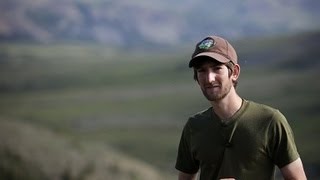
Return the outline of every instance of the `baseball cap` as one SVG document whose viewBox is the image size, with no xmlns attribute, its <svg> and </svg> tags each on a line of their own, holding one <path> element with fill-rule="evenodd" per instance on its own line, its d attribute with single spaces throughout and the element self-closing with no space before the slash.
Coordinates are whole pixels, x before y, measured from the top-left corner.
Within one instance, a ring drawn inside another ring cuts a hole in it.
<svg viewBox="0 0 320 180">
<path fill-rule="evenodd" d="M 222 63 L 226 63 L 230 61 L 236 64 L 238 60 L 236 51 L 235 50 L 229 42 L 221 37 L 215 36 L 208 36 L 196 45 L 194 53 L 192 54 L 192 58 L 189 63 L 190 68 L 194 66 L 195 61 L 197 61 L 201 59 L 197 57 L 205 56 L 210 57 Z"/>
</svg>

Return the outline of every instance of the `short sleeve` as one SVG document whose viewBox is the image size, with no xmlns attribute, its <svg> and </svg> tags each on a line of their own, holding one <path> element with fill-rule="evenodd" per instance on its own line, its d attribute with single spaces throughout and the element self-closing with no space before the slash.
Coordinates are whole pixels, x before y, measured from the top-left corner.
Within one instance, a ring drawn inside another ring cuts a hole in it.
<svg viewBox="0 0 320 180">
<path fill-rule="evenodd" d="M 188 122 L 184 127 L 181 137 L 178 149 L 178 153 L 175 167 L 176 169 L 185 173 L 192 174 L 196 173 L 199 169 L 199 162 L 196 160 L 194 158 L 191 147 L 191 130 L 188 124 Z"/>
<path fill-rule="evenodd" d="M 281 168 L 299 158 L 299 156 L 296 145 L 294 140 L 294 136 L 291 128 L 289 124 L 283 114 L 277 110 L 276 110 L 273 115 L 272 120 L 270 124 L 269 131 L 269 138 L 270 136 L 269 143 L 269 148 L 270 155 L 274 163 L 275 164 L 280 168 Z"/>
</svg>

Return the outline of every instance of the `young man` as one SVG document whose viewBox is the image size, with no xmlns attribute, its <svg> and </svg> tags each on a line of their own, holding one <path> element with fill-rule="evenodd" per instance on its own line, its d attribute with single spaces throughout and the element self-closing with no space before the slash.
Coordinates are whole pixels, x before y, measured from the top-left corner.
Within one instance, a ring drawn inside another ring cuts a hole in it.
<svg viewBox="0 0 320 180">
<path fill-rule="evenodd" d="M 189 63 L 189 67 L 194 69 L 194 78 L 198 83 L 203 95 L 211 102 L 211 107 L 190 117 L 183 130 L 179 146 L 176 164 L 176 169 L 179 170 L 179 180 L 191 180 L 195 179 L 200 169 L 200 180 L 227 179 L 258 180 L 269 180 L 274 179 L 275 166 L 279 167 L 284 179 L 289 180 L 304 180 L 306 177 L 301 160 L 296 147 L 291 129 L 286 119 L 279 111 L 268 106 L 249 101 L 242 98 L 237 94 L 236 90 L 237 80 L 240 74 L 240 67 L 238 63 L 236 52 L 229 42 L 222 38 L 217 36 L 211 36 L 204 39 L 197 44 L 195 50 Z"/>
</svg>

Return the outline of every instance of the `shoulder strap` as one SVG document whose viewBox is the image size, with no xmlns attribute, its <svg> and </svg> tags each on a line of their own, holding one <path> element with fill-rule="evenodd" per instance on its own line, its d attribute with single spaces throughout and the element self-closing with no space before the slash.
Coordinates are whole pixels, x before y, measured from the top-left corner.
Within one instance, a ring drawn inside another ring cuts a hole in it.
<svg viewBox="0 0 320 180">
<path fill-rule="evenodd" d="M 215 169 L 214 176 L 212 176 L 216 178 L 214 179 L 218 179 L 218 174 L 219 176 L 220 171 L 224 156 L 226 149 L 227 148 L 231 147 L 232 144 L 231 143 L 234 133 L 238 125 L 238 121 L 236 121 L 231 133 L 228 140 L 225 144 L 225 146 L 221 155 L 218 161 L 216 171 Z"/>
</svg>

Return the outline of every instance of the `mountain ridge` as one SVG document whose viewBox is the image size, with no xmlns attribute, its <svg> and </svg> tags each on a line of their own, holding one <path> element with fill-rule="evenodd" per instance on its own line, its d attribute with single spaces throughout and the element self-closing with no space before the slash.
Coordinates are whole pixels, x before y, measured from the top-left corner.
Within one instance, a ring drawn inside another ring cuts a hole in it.
<svg viewBox="0 0 320 180">
<path fill-rule="evenodd" d="M 257 36 L 271 34 L 285 34 L 311 30 L 320 28 L 320 22 L 318 22 L 320 2 L 304 0 L 273 2 L 265 0 L 257 2 L 250 0 L 239 2 L 211 1 L 207 0 L 197 1 L 192 0 L 171 2 L 167 1 L 145 1 L 133 2 L 126 0 L 122 1 L 100 0 L 93 1 L 75 0 L 61 0 L 57 1 L 43 0 L 33 1 L 3 0 L 0 7 L 1 14 L 0 21 L 0 41 L 30 41 L 44 43 L 50 43 L 60 41 L 68 41 L 95 42 L 112 46 L 135 47 L 133 46 L 174 45 L 192 42 L 207 34 L 216 34 L 233 38 L 249 36 Z"/>
</svg>

